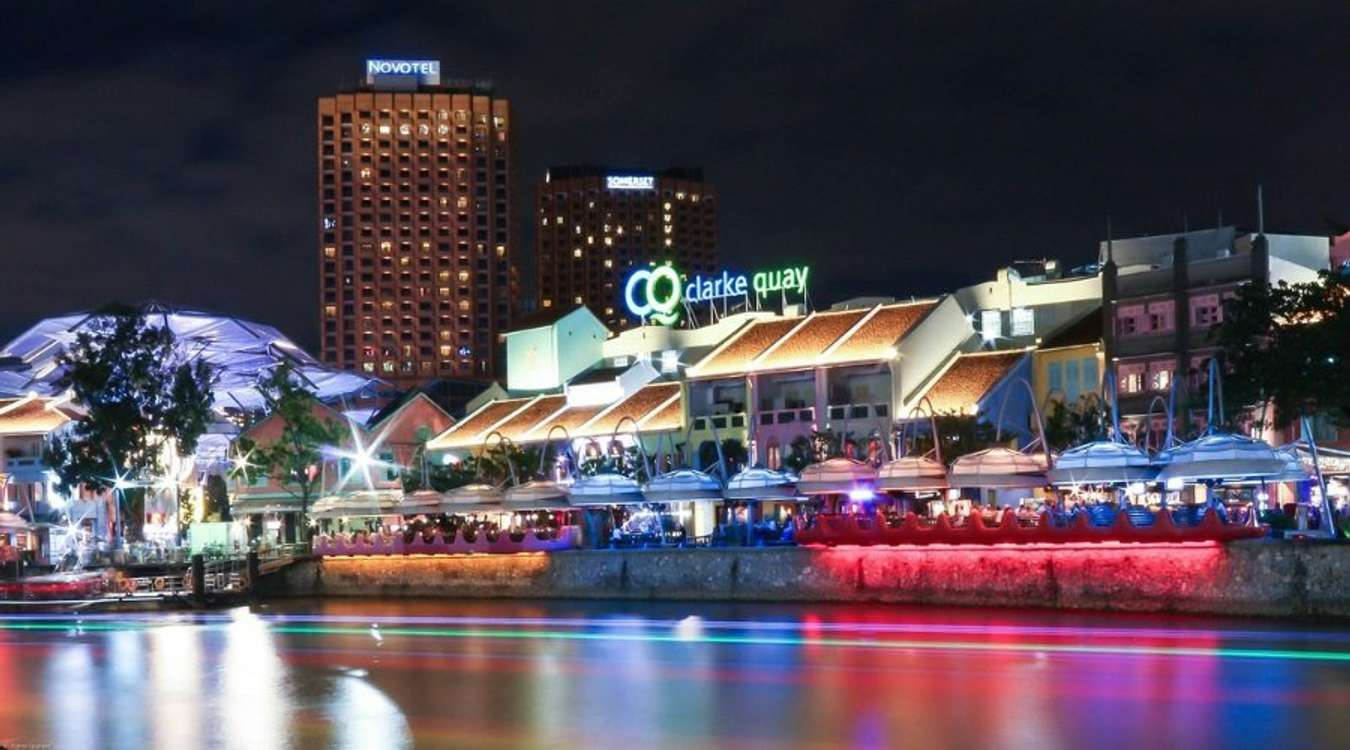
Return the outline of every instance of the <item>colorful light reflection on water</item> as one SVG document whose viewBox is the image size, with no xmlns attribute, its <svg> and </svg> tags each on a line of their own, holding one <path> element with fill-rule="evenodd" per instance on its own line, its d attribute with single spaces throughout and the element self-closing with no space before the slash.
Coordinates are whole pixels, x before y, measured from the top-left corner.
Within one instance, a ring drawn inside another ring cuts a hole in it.
<svg viewBox="0 0 1350 750">
<path fill-rule="evenodd" d="M 10 614 L 0 617 L 0 745 L 151 747 L 616 747 L 1175 746 L 1337 746 L 1350 695 L 1350 628 L 1259 621 L 888 607 L 626 603 L 382 602 L 297 602 L 198 614 Z"/>
</svg>

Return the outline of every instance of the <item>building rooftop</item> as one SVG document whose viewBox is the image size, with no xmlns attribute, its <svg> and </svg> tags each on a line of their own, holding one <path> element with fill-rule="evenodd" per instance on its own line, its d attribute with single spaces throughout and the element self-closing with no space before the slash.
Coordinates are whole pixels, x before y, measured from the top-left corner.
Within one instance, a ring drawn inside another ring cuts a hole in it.
<svg viewBox="0 0 1350 750">
<path fill-rule="evenodd" d="M 37 396 L 29 396 L 24 398 L 0 399 L 0 435 L 46 434 L 80 415 L 64 399 L 50 399 Z"/>
<path fill-rule="evenodd" d="M 1041 342 L 1040 348 L 1047 349 L 1093 344 L 1101 342 L 1103 331 L 1103 318 L 1102 309 L 1099 305 L 1054 331 Z"/>
<path fill-rule="evenodd" d="M 919 302 L 892 303 L 863 309 L 819 312 L 805 318 L 776 318 L 755 322 L 730 338 L 689 372 L 690 377 L 706 377 L 741 373 L 753 370 L 789 369 L 811 367 L 816 365 L 882 360 L 894 357 L 896 344 L 937 304 L 933 299 Z"/>
<path fill-rule="evenodd" d="M 752 363 L 755 369 L 786 369 L 815 366 L 823 352 L 859 323 L 870 310 L 849 310 L 851 311 L 814 313 L 799 326 L 775 343 L 772 349 L 763 354 Z"/>
<path fill-rule="evenodd" d="M 645 386 L 586 424 L 578 431 L 579 435 L 607 435 L 613 433 L 625 418 L 630 418 L 642 427 L 642 422 L 647 416 L 673 399 L 678 401 L 680 393 L 680 385 L 676 383 L 659 383 Z"/>
<path fill-rule="evenodd" d="M 958 355 L 949 366 L 932 384 L 923 395 L 927 396 L 935 413 L 976 414 L 977 405 L 1028 353 L 1024 350 L 1009 351 L 969 353 Z"/>
</svg>

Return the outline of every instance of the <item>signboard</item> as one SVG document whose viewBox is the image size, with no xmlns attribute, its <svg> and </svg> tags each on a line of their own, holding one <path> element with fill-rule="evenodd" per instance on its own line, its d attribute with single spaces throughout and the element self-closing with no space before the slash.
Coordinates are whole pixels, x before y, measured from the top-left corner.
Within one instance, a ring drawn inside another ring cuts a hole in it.
<svg viewBox="0 0 1350 750">
<path fill-rule="evenodd" d="M 630 175 L 607 175 L 606 180 L 606 188 L 610 190 L 655 190 L 654 176 Z"/>
<path fill-rule="evenodd" d="M 440 85 L 440 60 L 402 60 L 366 59 L 366 84 L 375 84 L 377 79 L 398 78 L 413 78 L 420 85 Z"/>
<path fill-rule="evenodd" d="M 748 274 L 734 274 L 724 271 L 719 275 L 706 277 L 698 274 L 689 280 L 668 264 L 639 270 L 629 276 L 624 289 L 624 301 L 629 312 L 641 319 L 654 321 L 666 325 L 672 325 L 678 320 L 680 302 L 699 303 L 734 297 L 748 297 L 752 292 L 757 302 L 774 293 L 797 295 L 805 299 L 810 266 L 790 267 Z"/>
</svg>

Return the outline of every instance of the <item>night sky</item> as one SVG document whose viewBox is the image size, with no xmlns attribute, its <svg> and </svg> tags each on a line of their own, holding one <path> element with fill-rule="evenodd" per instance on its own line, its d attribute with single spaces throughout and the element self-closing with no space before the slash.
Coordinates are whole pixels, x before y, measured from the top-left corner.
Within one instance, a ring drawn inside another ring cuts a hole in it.
<svg viewBox="0 0 1350 750">
<path fill-rule="evenodd" d="M 1323 234 L 1350 218 L 1350 3 L 1187 3 L 1184 11 L 1159 4 L 932 2 L 909 4 L 577 3 L 425 3 L 403 2 L 357 3 L 135 3 L 93 12 L 93 4 L 8 3 L 0 116 L 0 334 L 11 335 L 41 316 L 96 306 L 108 300 L 156 298 L 274 323 L 308 347 L 317 342 L 314 97 L 357 82 L 367 56 L 439 58 L 444 78 L 490 78 L 515 108 L 519 257 L 528 264 L 533 180 L 548 164 L 586 162 L 701 166 L 720 192 L 720 251 L 726 265 L 745 269 L 769 262 L 812 262 L 816 304 L 854 293 L 931 294 L 986 277 L 1012 258 L 1051 256 L 1076 264 L 1092 259 L 1109 213 L 1118 236 L 1176 231 L 1224 220 L 1255 225 L 1255 185 L 1265 185 L 1268 229 Z"/>
</svg>

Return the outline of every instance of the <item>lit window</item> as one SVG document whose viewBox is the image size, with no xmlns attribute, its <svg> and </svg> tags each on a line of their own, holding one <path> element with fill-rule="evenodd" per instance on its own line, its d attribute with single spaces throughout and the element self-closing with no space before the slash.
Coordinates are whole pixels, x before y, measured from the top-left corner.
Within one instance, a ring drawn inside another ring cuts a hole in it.
<svg viewBox="0 0 1350 750">
<path fill-rule="evenodd" d="M 573 254 L 574 258 L 581 258 L 583 253 L 582 249 L 578 247 L 579 248 L 575 248 Z"/>
<path fill-rule="evenodd" d="M 574 299 L 575 304 L 582 304 L 584 299 L 580 296 L 576 296 Z"/>
<path fill-rule="evenodd" d="M 325 257 L 330 258 L 334 258 L 336 255 L 336 248 L 333 246 L 325 246 L 324 251 Z"/>
<path fill-rule="evenodd" d="M 386 124 L 381 124 L 378 129 L 379 135 L 389 135 L 391 131 L 390 125 Z"/>
<path fill-rule="evenodd" d="M 327 317 L 336 317 L 337 313 L 337 309 L 336 305 L 325 305 L 325 313 Z"/>
<path fill-rule="evenodd" d="M 678 351 L 672 350 L 668 350 L 661 353 L 661 371 L 664 373 L 674 373 L 678 371 Z"/>
<path fill-rule="evenodd" d="M 605 259 L 604 262 L 604 267 L 607 268 L 613 268 L 613 260 L 611 259 Z"/>
<path fill-rule="evenodd" d="M 542 307 L 547 308 L 552 308 L 552 300 L 546 298 L 541 301 Z"/>
<path fill-rule="evenodd" d="M 983 310 L 980 314 L 980 332 L 982 340 L 986 342 L 994 341 L 1000 337 L 1001 333 L 1001 314 L 999 310 Z"/>
<path fill-rule="evenodd" d="M 1030 308 L 1013 308 L 1011 315 L 1012 336 L 1027 336 L 1034 335 L 1035 330 L 1034 325 L 1034 311 Z"/>
</svg>

